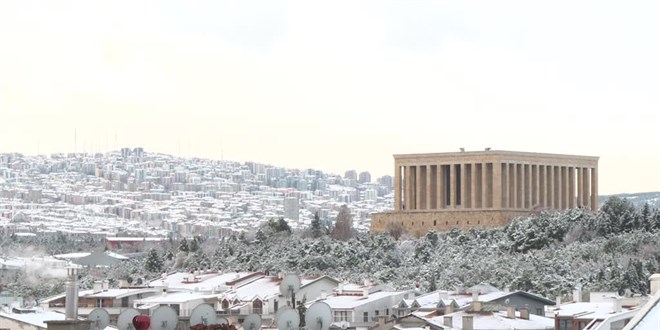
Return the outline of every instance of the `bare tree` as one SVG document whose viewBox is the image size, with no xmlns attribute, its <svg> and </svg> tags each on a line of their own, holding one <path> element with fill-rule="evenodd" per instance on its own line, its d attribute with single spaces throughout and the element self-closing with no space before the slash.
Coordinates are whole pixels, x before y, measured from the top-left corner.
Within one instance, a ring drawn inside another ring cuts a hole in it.
<svg viewBox="0 0 660 330">
<path fill-rule="evenodd" d="M 396 240 L 400 240 L 398 239 L 404 234 L 405 230 L 403 226 L 397 223 L 392 222 L 390 223 L 389 223 L 386 229 L 387 233 Z"/>
</svg>

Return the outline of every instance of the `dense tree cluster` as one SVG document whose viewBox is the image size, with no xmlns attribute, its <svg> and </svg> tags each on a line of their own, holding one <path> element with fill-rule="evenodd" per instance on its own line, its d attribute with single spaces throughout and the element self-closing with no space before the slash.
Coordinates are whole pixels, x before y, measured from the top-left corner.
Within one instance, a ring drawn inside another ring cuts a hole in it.
<svg viewBox="0 0 660 330">
<path fill-rule="evenodd" d="M 333 238 L 339 231 L 325 230 L 316 223 L 306 231 L 294 232 L 280 221 L 270 221 L 252 233 L 216 240 L 199 237 L 163 245 L 149 251 L 148 256 L 109 269 L 105 275 L 117 278 L 134 274 L 147 277 L 156 276 L 163 271 L 206 269 L 225 271 L 261 271 L 272 274 L 283 271 L 311 275 L 327 275 L 356 282 L 368 279 L 374 282 L 388 283 L 398 288 L 408 288 L 419 286 L 421 291 L 487 283 L 498 287 L 531 291 L 553 298 L 558 295 L 568 295 L 575 286 L 579 285 L 588 290 L 624 290 L 644 294 L 648 293 L 648 278 L 652 273 L 660 271 L 660 211 L 648 207 L 636 208 L 626 200 L 614 197 L 609 199 L 597 214 L 581 209 L 545 212 L 525 218 L 517 219 L 505 228 L 457 230 L 441 233 L 431 232 L 417 239 L 398 232 L 399 240 L 385 234 L 351 233 L 352 238 L 344 236 Z"/>
</svg>

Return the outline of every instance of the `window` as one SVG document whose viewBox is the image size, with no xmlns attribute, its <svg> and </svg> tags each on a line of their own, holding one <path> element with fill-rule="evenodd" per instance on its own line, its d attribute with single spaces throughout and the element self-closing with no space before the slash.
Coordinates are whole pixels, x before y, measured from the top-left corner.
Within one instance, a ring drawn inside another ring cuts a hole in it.
<svg viewBox="0 0 660 330">
<path fill-rule="evenodd" d="M 229 302 L 225 299 L 224 299 L 221 304 L 222 309 L 226 309 L 225 310 L 229 308 Z"/>
<path fill-rule="evenodd" d="M 363 322 L 369 322 L 368 316 L 368 312 L 364 312 L 363 315 Z"/>
<path fill-rule="evenodd" d="M 542 316 L 544 315 L 543 310 L 543 308 L 537 308 L 536 310 L 536 314 Z"/>
<path fill-rule="evenodd" d="M 377 310 L 373 313 L 375 313 L 375 317 L 378 317 L 379 315 L 379 310 Z"/>
<path fill-rule="evenodd" d="M 129 304 L 129 297 L 123 297 L 121 301 L 121 307 L 126 308 L 130 307 Z"/>
<path fill-rule="evenodd" d="M 334 322 L 348 321 L 348 311 L 335 311 L 334 314 Z"/>
<path fill-rule="evenodd" d="M 385 310 L 385 315 L 389 316 L 389 310 L 387 307 Z"/>
<path fill-rule="evenodd" d="M 97 299 L 96 307 L 103 307 L 103 300 L 101 299 Z"/>
<path fill-rule="evenodd" d="M 278 307 L 279 303 L 278 300 L 275 300 L 274 303 L 274 312 L 277 312 L 278 311 Z"/>
<path fill-rule="evenodd" d="M 257 299 L 252 303 L 252 313 L 256 314 L 261 315 L 263 311 L 263 304 L 261 300 Z"/>
<path fill-rule="evenodd" d="M 434 226 L 437 226 L 437 220 L 434 220 L 433 223 Z"/>
</svg>

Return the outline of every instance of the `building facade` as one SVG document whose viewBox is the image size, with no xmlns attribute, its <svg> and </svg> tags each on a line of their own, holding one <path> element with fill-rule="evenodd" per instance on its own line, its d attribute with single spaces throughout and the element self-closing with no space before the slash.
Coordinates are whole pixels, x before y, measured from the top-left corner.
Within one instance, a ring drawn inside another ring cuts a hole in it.
<svg viewBox="0 0 660 330">
<path fill-rule="evenodd" d="M 563 209 L 586 207 L 596 211 L 598 204 L 598 157 L 488 150 L 468 152 L 394 155 L 395 168 L 394 179 L 394 211 L 372 214 L 371 232 L 382 232 L 393 226 L 401 226 L 410 234 L 421 235 L 430 230 L 444 231 L 453 228 L 492 227 L 506 225 L 512 218 L 529 214 L 532 210 L 547 209 Z"/>
</svg>

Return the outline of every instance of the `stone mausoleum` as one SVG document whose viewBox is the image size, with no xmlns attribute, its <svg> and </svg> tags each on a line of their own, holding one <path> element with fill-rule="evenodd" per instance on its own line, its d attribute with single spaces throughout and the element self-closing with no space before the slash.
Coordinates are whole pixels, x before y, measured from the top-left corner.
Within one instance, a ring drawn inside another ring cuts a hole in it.
<svg viewBox="0 0 660 330">
<path fill-rule="evenodd" d="M 371 232 L 384 232 L 395 226 L 401 226 L 410 234 L 421 236 L 429 230 L 444 231 L 454 228 L 489 227 L 504 226 L 514 217 L 527 215 L 534 211 L 544 209 L 564 209 L 585 207 L 595 211 L 598 206 L 598 157 L 491 150 L 481 151 L 394 155 L 394 211 L 372 214 Z"/>
</svg>

